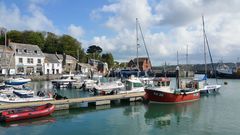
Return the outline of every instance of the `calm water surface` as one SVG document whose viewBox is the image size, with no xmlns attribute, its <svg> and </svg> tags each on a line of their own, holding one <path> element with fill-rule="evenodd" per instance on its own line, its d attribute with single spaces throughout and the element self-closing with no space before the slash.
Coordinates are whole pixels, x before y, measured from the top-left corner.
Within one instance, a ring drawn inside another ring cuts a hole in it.
<svg viewBox="0 0 240 135">
<path fill-rule="evenodd" d="M 119 104 L 88 108 L 83 108 L 60 111 L 56 111 L 52 116 L 36 119 L 0 125 L 0 135 L 29 135 L 27 134 L 36 135 L 40 134 L 43 135 L 51 135 L 55 134 L 60 135 L 69 135 L 76 134 L 89 135 L 93 134 L 114 135 L 136 135 L 140 134 L 153 135 L 159 134 L 164 135 L 164 134 L 169 135 L 240 135 L 240 106 L 240 80 L 219 80 L 220 85 L 225 81 L 227 81 L 229 85 L 222 85 L 221 92 L 219 95 L 205 96 L 198 101 L 190 103 L 171 105 L 149 104 L 137 103 Z M 59 90 L 56 91 L 69 97 L 80 97 L 89 96 L 88 93 L 77 90 Z M 48 82 L 36 82 L 31 84 L 34 89 L 52 90 L 52 85 Z"/>
</svg>

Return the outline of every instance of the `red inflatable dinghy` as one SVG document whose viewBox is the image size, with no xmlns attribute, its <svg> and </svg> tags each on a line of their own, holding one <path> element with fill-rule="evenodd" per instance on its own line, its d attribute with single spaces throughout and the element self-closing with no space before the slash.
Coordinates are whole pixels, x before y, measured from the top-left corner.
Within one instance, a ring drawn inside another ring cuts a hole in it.
<svg viewBox="0 0 240 135">
<path fill-rule="evenodd" d="M 8 122 L 22 120 L 26 119 L 30 119 L 40 117 L 47 116 L 54 112 L 55 108 L 56 107 L 52 104 L 49 103 L 44 105 L 31 107 L 26 107 L 14 109 L 10 109 L 2 112 L 0 115 L 0 121 Z"/>
</svg>

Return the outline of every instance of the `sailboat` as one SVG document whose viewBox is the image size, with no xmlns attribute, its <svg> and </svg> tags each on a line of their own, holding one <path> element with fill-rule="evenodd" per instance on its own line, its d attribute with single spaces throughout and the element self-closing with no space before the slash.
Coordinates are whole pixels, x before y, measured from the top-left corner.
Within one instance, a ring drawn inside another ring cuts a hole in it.
<svg viewBox="0 0 240 135">
<path fill-rule="evenodd" d="M 218 93 L 220 88 L 221 88 L 221 85 L 215 84 L 208 84 L 207 79 L 207 72 L 206 55 L 206 50 L 208 49 L 209 54 L 213 70 L 214 71 L 215 71 L 215 75 L 216 77 L 216 72 L 214 69 L 213 62 L 209 46 L 208 41 L 205 30 L 204 17 L 203 15 L 202 17 L 203 31 L 204 47 L 204 53 L 205 69 L 205 75 L 196 76 L 195 75 L 194 80 L 200 82 L 198 83 L 203 85 L 199 85 L 200 94 L 203 95 L 214 94 Z M 216 84 L 217 82 L 217 77 L 216 79 Z"/>
</svg>

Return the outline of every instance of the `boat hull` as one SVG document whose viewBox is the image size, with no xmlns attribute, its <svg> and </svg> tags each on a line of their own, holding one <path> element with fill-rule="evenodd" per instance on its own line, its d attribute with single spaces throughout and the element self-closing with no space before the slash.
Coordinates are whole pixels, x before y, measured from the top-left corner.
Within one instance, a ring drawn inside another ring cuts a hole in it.
<svg viewBox="0 0 240 135">
<path fill-rule="evenodd" d="M 145 97 L 145 98 L 151 102 L 164 103 L 179 103 L 188 102 L 192 101 L 199 100 L 200 96 L 200 95 L 199 91 L 188 93 L 180 92 L 182 93 L 169 93 L 161 91 L 158 91 L 149 89 L 145 89 L 146 94 Z"/>
<path fill-rule="evenodd" d="M 5 81 L 5 84 L 8 85 L 22 85 L 27 83 L 31 81 L 31 79 L 26 79 L 19 78 L 15 79 L 12 79 Z"/>
<path fill-rule="evenodd" d="M 55 109 L 55 106 L 51 104 L 45 104 L 45 105 L 34 107 L 26 107 L 14 109 L 3 111 L 1 115 L 0 120 L 5 122 L 9 122 L 21 120 L 36 118 L 41 117 L 47 116 L 53 113 Z"/>
</svg>

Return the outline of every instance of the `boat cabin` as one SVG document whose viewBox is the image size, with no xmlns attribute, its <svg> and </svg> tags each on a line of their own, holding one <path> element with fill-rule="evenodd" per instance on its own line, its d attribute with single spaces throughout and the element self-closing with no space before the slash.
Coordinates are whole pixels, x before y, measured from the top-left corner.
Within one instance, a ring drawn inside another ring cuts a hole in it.
<svg viewBox="0 0 240 135">
<path fill-rule="evenodd" d="M 132 90 L 138 88 L 143 88 L 144 86 L 140 80 L 138 79 L 129 79 L 127 80 L 126 81 L 126 90 Z"/>
<path fill-rule="evenodd" d="M 170 85 L 170 79 L 168 78 L 155 78 L 153 81 L 154 88 L 155 87 L 169 87 Z"/>
</svg>

